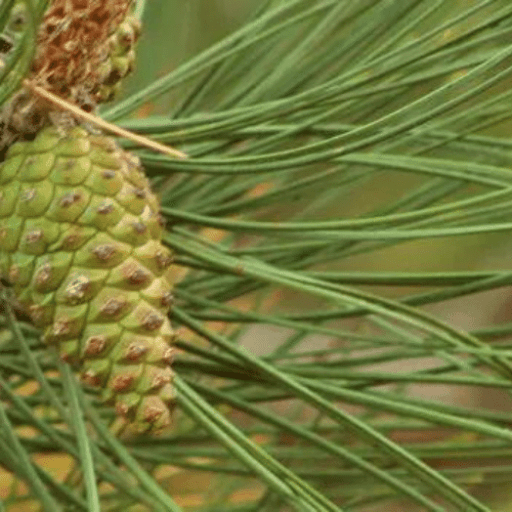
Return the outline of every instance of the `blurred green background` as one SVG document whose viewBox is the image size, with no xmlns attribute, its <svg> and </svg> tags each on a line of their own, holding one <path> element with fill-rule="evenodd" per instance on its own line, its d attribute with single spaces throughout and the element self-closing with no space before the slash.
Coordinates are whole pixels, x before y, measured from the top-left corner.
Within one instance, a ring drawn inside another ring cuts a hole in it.
<svg viewBox="0 0 512 512">
<path fill-rule="evenodd" d="M 144 31 L 138 49 L 138 62 L 136 71 L 127 82 L 124 91 L 128 93 L 152 82 L 154 79 L 174 69 L 180 64 L 225 36 L 244 23 L 260 4 L 259 0 L 166 0 L 165 2 L 148 0 L 146 4 Z M 167 103 L 173 100 L 168 98 Z M 167 33 L 167 37 L 161 36 Z"/>
</svg>

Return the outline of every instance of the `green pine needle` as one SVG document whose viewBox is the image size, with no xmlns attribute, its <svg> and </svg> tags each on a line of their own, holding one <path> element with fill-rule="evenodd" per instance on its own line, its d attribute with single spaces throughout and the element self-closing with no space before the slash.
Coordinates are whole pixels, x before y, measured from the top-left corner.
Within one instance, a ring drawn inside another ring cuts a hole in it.
<svg viewBox="0 0 512 512">
<path fill-rule="evenodd" d="M 190 158 L 178 161 L 127 141 L 119 141 L 139 156 L 161 199 L 168 230 L 163 240 L 176 252 L 176 264 L 186 269 L 175 289 L 174 325 L 181 328 L 175 365 L 177 398 L 174 427 L 162 437 L 117 438 L 110 429 L 114 413 L 100 403 L 94 390 L 80 388 L 68 368 L 40 342 L 39 333 L 14 312 L 8 289 L 3 289 L 0 322 L 0 466 L 16 480 L 1 496 L 3 510 L 19 510 L 29 500 L 42 510 L 173 511 L 177 512 L 392 511 L 479 512 L 510 509 L 512 473 L 511 389 L 512 385 L 512 323 L 497 323 L 497 308 L 484 292 L 511 287 L 512 273 L 507 264 L 492 263 L 508 250 L 512 219 L 512 140 L 508 137 L 512 116 L 512 6 L 506 0 L 272 0 L 262 1 L 138 0 L 135 11 L 144 26 L 136 72 L 118 101 L 102 109 L 100 117 L 186 152 Z M 0 70 L 0 104 L 17 90 L 30 65 L 38 23 L 47 1 L 23 0 L 31 15 L 21 39 Z M 465 331 L 447 320 L 457 313 L 471 314 L 470 301 L 487 314 L 484 321 Z M 70 456 L 69 473 L 62 478 L 45 469 L 45 455 Z M 5 28 L 13 1 L 0 2 L 0 27 Z"/>
</svg>

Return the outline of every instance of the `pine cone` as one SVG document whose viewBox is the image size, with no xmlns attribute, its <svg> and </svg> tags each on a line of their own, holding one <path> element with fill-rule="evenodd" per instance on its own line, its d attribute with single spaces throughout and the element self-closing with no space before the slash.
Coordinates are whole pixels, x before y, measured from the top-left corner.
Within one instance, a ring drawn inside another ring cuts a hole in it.
<svg viewBox="0 0 512 512">
<path fill-rule="evenodd" d="M 76 126 L 64 134 L 55 128 L 44 128 L 32 142 L 17 142 L 9 148 L 5 160 L 0 166 L 0 276 L 12 285 L 15 295 L 36 326 L 42 329 L 44 341 L 57 347 L 62 358 L 79 368 L 85 382 L 102 389 L 102 398 L 115 406 L 116 411 L 139 431 L 159 430 L 170 423 L 170 408 L 174 395 L 170 365 L 174 335 L 167 315 L 171 300 L 170 266 L 172 253 L 161 243 L 163 228 L 157 199 L 153 193 L 136 157 L 122 150 L 111 138 L 91 134 Z"/>
</svg>

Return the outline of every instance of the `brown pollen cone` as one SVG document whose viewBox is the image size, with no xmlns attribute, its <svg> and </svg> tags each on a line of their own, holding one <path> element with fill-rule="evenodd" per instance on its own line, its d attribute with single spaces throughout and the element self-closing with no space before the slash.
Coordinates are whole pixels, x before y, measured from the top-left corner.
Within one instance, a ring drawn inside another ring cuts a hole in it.
<svg viewBox="0 0 512 512">
<path fill-rule="evenodd" d="M 109 50 L 108 38 L 126 16 L 131 5 L 132 0 L 54 0 L 45 15 L 38 34 L 37 51 L 32 67 L 32 72 L 36 82 L 51 92 L 71 100 L 79 101 L 81 93 L 93 88 L 100 80 L 97 71 L 100 65 L 104 61 Z"/>
<path fill-rule="evenodd" d="M 133 0 L 52 0 L 38 29 L 36 50 L 28 79 L 33 83 L 88 112 L 94 111 L 97 103 L 95 92 L 105 79 L 101 73 L 105 66 L 100 66 L 108 59 L 112 43 L 110 39 L 129 14 Z M 21 138 L 29 138 L 49 123 L 67 129 L 79 123 L 70 113 L 56 110 L 54 106 L 23 88 L 10 99 L 3 107 L 0 116 L 0 149 Z"/>
</svg>

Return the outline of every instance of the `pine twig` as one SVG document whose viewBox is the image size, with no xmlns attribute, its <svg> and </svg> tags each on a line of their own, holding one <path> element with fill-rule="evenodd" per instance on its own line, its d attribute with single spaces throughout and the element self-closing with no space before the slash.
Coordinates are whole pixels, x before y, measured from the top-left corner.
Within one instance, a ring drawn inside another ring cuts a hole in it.
<svg viewBox="0 0 512 512">
<path fill-rule="evenodd" d="M 78 107 L 48 91 L 43 88 L 32 83 L 28 78 L 23 81 L 23 86 L 28 89 L 34 94 L 50 102 L 56 106 L 77 116 L 104 130 L 125 138 L 143 146 L 174 158 L 183 159 L 189 158 L 187 154 L 174 148 L 170 147 L 124 129 L 106 121 L 93 114 L 87 113 Z"/>
</svg>

